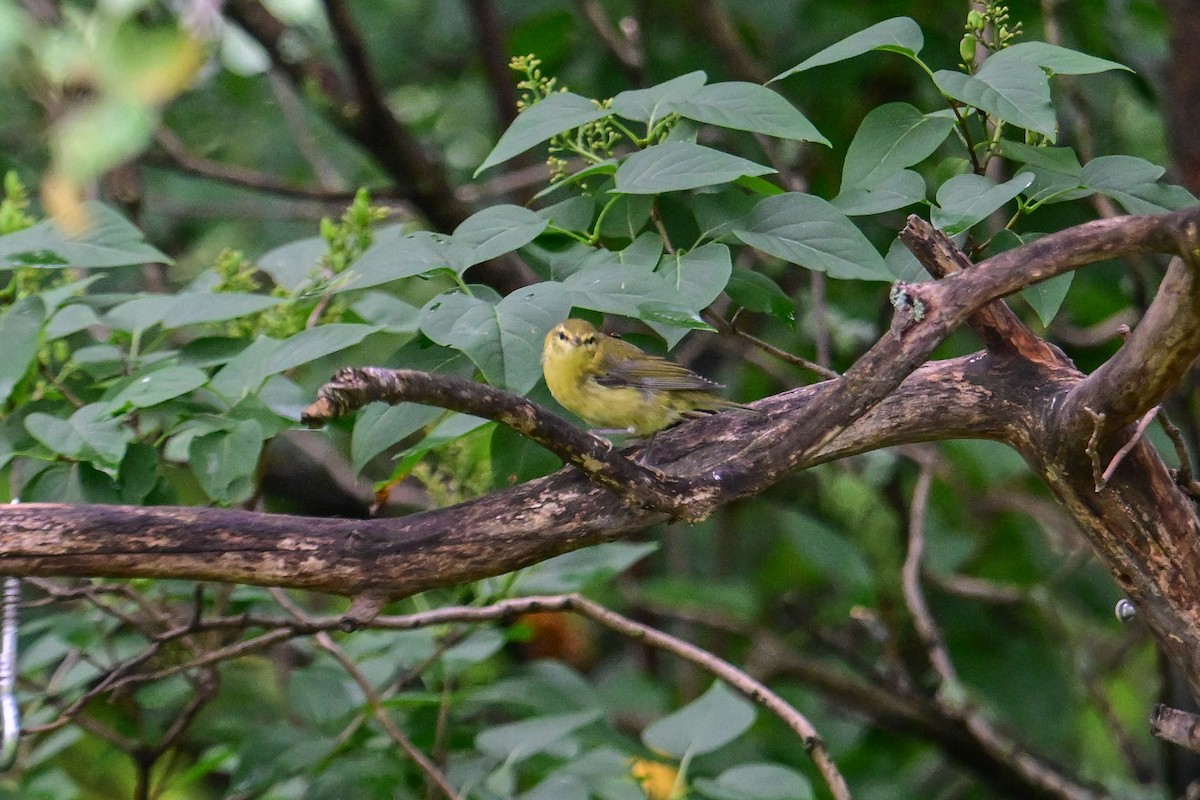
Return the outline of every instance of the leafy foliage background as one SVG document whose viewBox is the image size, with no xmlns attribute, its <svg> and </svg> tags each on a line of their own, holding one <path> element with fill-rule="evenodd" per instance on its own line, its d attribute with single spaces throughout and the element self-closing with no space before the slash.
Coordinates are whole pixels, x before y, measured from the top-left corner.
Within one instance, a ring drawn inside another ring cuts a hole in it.
<svg viewBox="0 0 1200 800">
<path fill-rule="evenodd" d="M 842 369 L 887 326 L 887 281 L 920 277 L 893 239 L 907 212 L 928 207 L 937 225 L 997 249 L 1119 208 L 1141 214 L 1195 203 L 1187 192 L 1159 180 L 1169 159 L 1156 88 L 1169 31 L 1154 4 L 1011 5 L 1029 40 L 1056 39 L 1088 57 L 1017 44 L 969 76 L 960 70 L 964 4 L 777 2 L 725 6 L 737 50 L 706 32 L 714 4 L 495 3 L 499 36 L 480 35 L 479 3 L 419 2 L 347 6 L 388 108 L 439 162 L 452 193 L 435 203 L 353 132 L 358 119 L 312 78 L 289 80 L 241 28 L 200 3 L 182 15 L 159 4 L 0 5 L 0 62 L 5 64 L 0 164 L 10 174 L 0 218 L 1 464 L 10 496 L 26 502 L 237 505 L 323 514 L 397 513 L 454 502 L 557 469 L 556 460 L 493 423 L 422 406 L 370 407 L 326 435 L 297 432 L 299 411 L 337 366 L 375 363 L 473 376 L 548 403 L 537 364 L 541 334 L 573 308 L 626 318 L 629 337 L 723 379 L 744 400 L 815 378 L 731 335 L 692 334 L 739 310 L 748 332 L 830 369 Z M 27 590 L 19 694 L 32 735 L 0 791 L 11 797 L 427 797 L 433 792 L 374 711 L 379 709 L 471 798 L 819 797 L 824 790 L 791 732 L 706 675 L 570 615 L 538 614 L 507 622 L 303 637 L 186 670 L 190 660 L 256 635 L 253 619 L 340 612 L 343 601 L 245 586 L 37 582 Z M 1164 796 L 1174 779 L 1145 732 L 1144 715 L 1160 692 L 1153 649 L 1142 632 L 1112 619 L 1116 589 L 1015 455 L 987 442 L 957 442 L 872 455 L 807 471 L 690 529 L 670 528 L 559 558 L 522 572 L 402 601 L 392 614 L 576 590 L 751 667 L 814 721 L 860 797 L 998 797 L 1002 791 L 915 725 L 890 721 L 810 676 L 813 669 L 886 690 L 902 678 L 933 692 L 899 586 L 910 506 L 922 469 L 932 472 L 924 579 L 968 704 L 1066 771 L 1119 797 Z M 1019 310 L 1048 329 L 1085 370 L 1116 349 L 1115 327 L 1151 297 L 1159 266 L 1106 264 L 1029 290 Z M 347 63 L 324 6 L 267 4 L 294 32 L 286 62 Z M 1011 123 L 988 178 L 975 173 L 939 91 Z M 623 65 L 583 13 L 591 6 L 609 20 L 636 17 L 644 63 Z M 146 651 L 161 679 L 96 693 L 97 681 Z M 489 44 L 507 56 L 537 53 L 504 91 L 486 71 Z M 549 140 L 573 179 L 533 202 L 548 185 L 540 148 Z M 206 613 L 247 623 L 168 637 L 176 621 Z M 946 356 L 977 348 L 965 332 L 944 346 Z M 526 102 L 549 95 L 512 120 L 522 76 Z M 539 281 L 514 290 L 498 276 L 514 272 Z M 990 238 L 1021 204 L 1019 224 Z M 919 51 L 931 75 L 896 50 Z"/>
</svg>

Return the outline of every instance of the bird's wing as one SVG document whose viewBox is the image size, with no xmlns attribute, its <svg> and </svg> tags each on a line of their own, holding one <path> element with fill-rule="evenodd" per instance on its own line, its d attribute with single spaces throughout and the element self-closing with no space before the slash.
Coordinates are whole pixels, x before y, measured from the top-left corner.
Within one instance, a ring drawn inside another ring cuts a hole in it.
<svg viewBox="0 0 1200 800">
<path fill-rule="evenodd" d="M 595 378 L 596 382 L 603 386 L 655 390 L 701 390 L 706 391 L 723 388 L 723 386 L 669 360 L 655 356 L 640 353 L 636 358 L 616 358 L 599 365 Z"/>
</svg>

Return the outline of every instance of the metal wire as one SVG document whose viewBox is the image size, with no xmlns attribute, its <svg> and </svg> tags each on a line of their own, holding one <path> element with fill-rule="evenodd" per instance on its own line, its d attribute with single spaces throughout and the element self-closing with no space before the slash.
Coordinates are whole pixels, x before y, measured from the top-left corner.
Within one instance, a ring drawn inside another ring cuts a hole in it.
<svg viewBox="0 0 1200 800">
<path fill-rule="evenodd" d="M 2 597 L 0 601 L 0 770 L 6 770 L 12 767 L 16 759 L 20 730 L 19 710 L 15 695 L 18 617 L 21 589 L 19 578 L 9 576 L 4 578 Z"/>
</svg>

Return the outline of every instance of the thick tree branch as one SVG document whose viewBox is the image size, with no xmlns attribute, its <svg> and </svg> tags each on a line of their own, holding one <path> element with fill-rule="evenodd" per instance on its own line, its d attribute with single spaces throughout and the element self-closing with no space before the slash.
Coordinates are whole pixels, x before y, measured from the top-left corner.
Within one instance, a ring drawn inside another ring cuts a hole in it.
<svg viewBox="0 0 1200 800">
<path fill-rule="evenodd" d="M 1200 353 L 1200 262 L 1178 258 L 1173 260 L 1149 309 L 1118 352 L 1073 390 L 1067 401 L 1073 410 L 1088 409 L 1104 415 L 1106 432 L 1116 431 L 1142 417 L 1161 402 L 1180 381 Z"/>
<path fill-rule="evenodd" d="M 693 519 L 738 498 L 760 491 L 796 469 L 866 450 L 915 441 L 968 437 L 1000 439 L 1017 449 L 1073 515 L 1172 658 L 1199 688 L 1200 684 L 1200 521 L 1156 454 L 1143 441 L 1129 452 L 1103 493 L 1095 492 L 1083 439 L 1064 436 L 1061 399 L 1083 378 L 1069 363 L 1044 363 L 993 353 L 918 366 L 949 333 L 986 304 L 1027 284 L 1096 260 L 1144 249 L 1172 252 L 1194 246 L 1196 210 L 1167 215 L 1104 220 L 1054 234 L 936 282 L 907 288 L 914 303 L 910 324 L 877 343 L 843 378 L 791 391 L 758 402 L 759 414 L 727 412 L 660 433 L 655 442 L 656 463 L 688 488 L 681 504 Z M 669 518 L 662 510 L 633 507 L 574 468 L 457 506 L 394 520 L 317 520 L 210 509 L 14 506 L 0 510 L 1 565 L 8 574 L 191 578 L 307 588 L 349 595 L 365 593 L 394 597 L 506 572 L 585 545 L 611 540 Z"/>
<path fill-rule="evenodd" d="M 614 451 L 612 445 L 573 426 L 529 400 L 472 381 L 409 370 L 392 370 L 368 367 L 343 369 L 320 390 L 318 400 L 302 414 L 302 421 L 313 427 L 345 415 L 373 401 L 383 401 L 393 405 L 403 402 L 423 403 L 492 419 L 505 425 L 555 453 L 564 461 L 580 467 L 593 480 L 640 507 L 666 512 L 680 519 L 689 517 L 686 503 L 692 488 L 687 480 L 677 479 L 641 465 Z"/>
<path fill-rule="evenodd" d="M 976 312 L 967 321 L 989 350 L 1000 353 L 1016 353 L 1028 359 L 1045 363 L 1055 363 L 1063 357 L 1053 346 L 1033 333 L 1003 300 L 996 300 Z M 933 277 L 942 278 L 960 271 L 973 268 L 974 264 L 945 234 L 920 217 L 910 216 L 899 237 Z"/>
</svg>

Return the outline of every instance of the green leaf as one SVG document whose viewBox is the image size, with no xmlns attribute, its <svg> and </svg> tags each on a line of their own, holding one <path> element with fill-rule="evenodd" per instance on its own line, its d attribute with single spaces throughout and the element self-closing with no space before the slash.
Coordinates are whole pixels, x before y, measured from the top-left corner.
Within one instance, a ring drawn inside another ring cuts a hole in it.
<svg viewBox="0 0 1200 800">
<path fill-rule="evenodd" d="M 1027 301 L 1037 314 L 1043 325 L 1048 326 L 1057 314 L 1072 284 L 1075 273 L 1071 271 L 1037 283 L 1027 287 L 1021 291 L 1022 297 Z"/>
<path fill-rule="evenodd" d="M 188 450 L 190 467 L 201 487 L 212 500 L 224 505 L 231 505 L 245 500 L 253 494 L 256 474 L 264 436 L 260 425 L 254 420 L 240 420 L 230 424 L 228 428 L 198 436 L 191 440 Z"/>
<path fill-rule="evenodd" d="M 378 235 L 372 245 L 342 274 L 344 281 L 339 287 L 338 291 L 359 290 L 442 269 L 452 268 L 453 256 L 450 250 L 449 239 L 443 234 L 426 231 L 406 233 L 398 226 Z"/>
<path fill-rule="evenodd" d="M 150 407 L 190 392 L 205 384 L 209 378 L 206 373 L 193 367 L 181 366 L 171 366 L 143 374 L 137 377 L 110 401 L 113 409 L 124 409 L 128 407 L 141 408 Z"/>
<path fill-rule="evenodd" d="M 183 292 L 175 295 L 143 295 L 111 308 L 104 317 L 105 324 L 124 331 L 139 331 L 161 324 L 168 329 L 177 329 L 188 325 L 221 322 L 259 312 L 283 302 L 282 298 L 246 293 Z"/>
<path fill-rule="evenodd" d="M 892 174 L 870 187 L 853 188 L 845 190 L 830 202 L 837 209 L 848 216 L 859 216 L 882 213 L 925 201 L 926 185 L 921 175 L 911 170 L 906 169 Z"/>
<path fill-rule="evenodd" d="M 298 719 L 311 726 L 325 726 L 341 721 L 360 707 L 362 700 L 361 693 L 346 680 L 346 673 L 333 664 L 325 662 L 318 662 L 289 670 L 286 679 L 286 700 L 288 708 Z"/>
<path fill-rule="evenodd" d="M 41 299 L 35 295 L 29 295 L 19 300 L 0 315 L 0 342 L 3 342 L 4 356 L 0 360 L 0 408 L 8 400 L 16 386 L 23 378 L 36 357 L 40 332 L 44 321 L 45 310 Z"/>
<path fill-rule="evenodd" d="M 294 291 L 306 282 L 321 260 L 329 251 L 329 245 L 323 237 L 315 236 L 291 242 L 272 249 L 257 259 L 256 266 L 270 276 L 276 285 L 289 291 Z M 378 230 L 375 234 L 377 239 L 383 232 Z"/>
<path fill-rule="evenodd" d="M 357 473 L 373 458 L 405 438 L 427 425 L 444 412 L 438 407 L 409 403 L 393 406 L 373 402 L 355 416 L 350 449 L 353 468 Z"/>
<path fill-rule="evenodd" d="M 610 239 L 625 239 L 634 240 L 645 228 L 651 216 L 655 198 L 651 195 L 623 194 L 617 196 L 605 214 L 600 226 L 599 232 L 601 236 Z"/>
<path fill-rule="evenodd" d="M 143 264 L 149 262 L 172 263 L 170 258 L 144 241 L 142 233 L 117 212 L 102 204 L 88 201 L 82 205 L 90 223 L 87 231 L 77 236 L 68 236 L 50 219 L 19 232 L 0 237 L 0 270 L 22 267 L 53 268 L 104 268 Z"/>
<path fill-rule="evenodd" d="M 827 202 L 814 196 L 800 193 L 788 193 L 761 200 L 744 222 L 744 226 L 735 228 L 733 232 L 744 243 L 761 251 L 806 268 L 824 271 L 836 278 L 892 281 L 892 277 L 878 252 L 846 216 Z"/>
<path fill-rule="evenodd" d="M 592 796 L 587 787 L 580 778 L 565 774 L 558 774 L 549 776 L 536 785 L 533 789 L 520 795 L 519 800 L 589 800 Z"/>
<path fill-rule="evenodd" d="M 820 573 L 830 585 L 858 592 L 866 592 L 872 585 L 874 573 L 866 557 L 857 545 L 846 537 L 838 533 L 823 521 L 802 512 L 784 511 L 780 514 L 785 538 L 791 547 L 805 564 Z"/>
<path fill-rule="evenodd" d="M 335 323 L 323 325 L 302 331 L 282 341 L 262 336 L 226 364 L 210 381 L 210 388 L 228 399 L 236 399 L 256 391 L 267 377 L 351 347 L 379 329 L 369 325 Z"/>
<path fill-rule="evenodd" d="M 461 350 L 477 365 L 490 384 L 521 394 L 530 390 L 541 376 L 540 358 L 543 338 L 548 330 L 568 315 L 571 305 L 571 295 L 558 283 L 544 282 L 516 290 L 496 304 L 456 292 L 439 295 L 427 304 L 422 314 L 421 329 L 434 342 Z"/>
<path fill-rule="evenodd" d="M 672 112 L 671 104 L 685 99 L 704 86 L 708 76 L 702 71 L 694 71 L 654 86 L 643 89 L 622 91 L 612 99 L 611 108 L 613 112 L 624 118 L 646 123 L 648 130 Z"/>
<path fill-rule="evenodd" d="M 1018 162 L 1078 178 L 1082 173 L 1082 167 L 1073 148 L 1067 147 L 1036 147 L 1009 140 L 1001 140 L 996 148 L 998 154 Z"/>
<path fill-rule="evenodd" d="M 562 188 L 584 183 L 588 178 L 599 176 L 608 176 L 614 174 L 618 166 L 618 160 L 610 158 L 590 165 L 555 182 L 551 183 L 533 196 L 533 200 L 538 200 Z"/>
<path fill-rule="evenodd" d="M 798 72 L 846 60 L 879 49 L 901 53 L 914 58 L 923 46 L 923 35 L 918 24 L 908 17 L 895 17 L 873 25 L 825 48 L 804 61 L 772 78 L 768 83 L 778 81 Z"/>
<path fill-rule="evenodd" d="M 1163 168 L 1145 160 L 1130 156 L 1105 156 L 1096 158 L 1084 165 L 1081 175 L 1081 185 L 1112 197 L 1131 213 L 1159 213 L 1169 210 L 1179 210 L 1196 204 L 1196 199 L 1182 187 L 1159 184 L 1158 179 L 1166 172 Z"/>
<path fill-rule="evenodd" d="M 800 111 L 776 92 L 761 85 L 747 82 L 724 82 L 706 86 L 671 105 L 672 110 L 684 117 L 695 121 L 737 130 L 743 130 L 786 139 L 816 142 L 829 146 L 829 142 Z"/>
<path fill-rule="evenodd" d="M 596 213 L 595 202 L 590 196 L 575 196 L 542 209 L 536 212 L 539 216 L 547 220 L 550 225 L 563 230 L 576 231 L 585 231 L 590 229 Z"/>
<path fill-rule="evenodd" d="M 1057 122 L 1051 100 L 1048 78 L 1039 67 L 1022 61 L 1010 61 L 997 68 L 987 70 L 988 64 L 973 76 L 954 71 L 942 70 L 934 73 L 934 82 L 944 94 L 999 119 L 1025 129 L 1043 134 L 1053 143 L 1057 134 Z"/>
<path fill-rule="evenodd" d="M 988 177 L 972 174 L 960 175 L 950 179 L 940 187 L 937 193 L 937 206 L 933 211 L 931 219 L 934 225 L 951 236 L 967 230 L 1015 198 L 1034 181 L 1032 173 L 1023 172 L 1003 184 L 995 185 Z"/>
<path fill-rule="evenodd" d="M 419 327 L 420 308 L 409 303 L 389 293 L 373 291 L 368 291 L 351 306 L 351 310 L 366 323 L 392 333 L 416 333 Z"/>
<path fill-rule="evenodd" d="M 754 721 L 756 713 L 751 703 L 719 682 L 715 682 L 702 696 L 675 712 L 649 725 L 642 732 L 642 742 L 654 751 L 678 758 L 707 754 L 722 747 L 735 739 L 748 729 Z"/>
<path fill-rule="evenodd" d="M 499 205 L 486 208 L 467 218 L 455 230 L 451 238 L 451 251 L 456 259 L 452 267 L 461 274 L 469 267 L 515 250 L 530 242 L 546 228 L 547 221 L 531 210 L 515 205 Z"/>
<path fill-rule="evenodd" d="M 80 303 L 72 303 L 62 307 L 51 317 L 46 326 L 46 339 L 51 340 L 62 338 L 92 326 L 101 324 L 101 319 L 91 307 Z"/>
<path fill-rule="evenodd" d="M 562 753 L 562 748 L 571 733 L 591 723 L 600 717 L 601 711 L 597 709 L 568 714 L 546 716 L 497 726 L 482 731 L 475 737 L 475 748 L 481 752 L 511 764 L 515 764 L 537 753 L 550 750 Z"/>
<path fill-rule="evenodd" d="M 885 262 L 889 270 L 896 280 L 908 282 L 919 282 L 929 277 L 924 268 L 898 236 L 897 238 L 893 239 L 885 256 Z"/>
<path fill-rule="evenodd" d="M 588 587 L 611 579 L 659 548 L 657 543 L 641 543 L 609 542 L 556 556 L 526 569 L 517 587 L 522 594 L 537 594 L 581 591 Z"/>
<path fill-rule="evenodd" d="M 663 192 L 691 189 L 730 182 L 744 175 L 761 175 L 775 173 L 774 169 L 756 163 L 718 150 L 687 142 L 666 142 L 631 154 L 619 167 L 615 176 L 615 191 L 630 194 L 654 194 Z"/>
<path fill-rule="evenodd" d="M 560 92 L 551 95 L 522 111 L 475 172 L 474 177 L 490 167 L 503 162 L 558 134 L 609 116 L 613 111 L 598 108 L 592 100 L 569 92 Z"/>
<path fill-rule="evenodd" d="M 748 216 L 761 197 L 750 196 L 741 191 L 733 189 L 712 194 L 708 193 L 697 194 L 693 198 L 692 209 L 702 239 L 718 239 L 729 232 Z M 766 197 L 784 193 L 782 191 L 766 193 Z"/>
<path fill-rule="evenodd" d="M 794 324 L 795 306 L 790 297 L 771 278 L 748 269 L 733 269 L 725 290 L 735 304 L 750 311 L 761 313 L 769 313 L 789 325 Z"/>
<path fill-rule="evenodd" d="M 667 343 L 670 350 L 691 330 L 712 328 L 693 313 L 686 319 L 681 319 L 671 310 L 679 305 L 696 312 L 709 306 L 725 288 L 732 271 L 732 259 L 728 246 L 721 244 L 709 243 L 685 253 L 665 254 L 656 273 L 667 283 L 668 292 L 677 295 L 671 301 L 665 317 L 655 313 L 653 308 L 642 307 L 643 314 L 650 312 L 649 324 Z"/>
<path fill-rule="evenodd" d="M 765 763 L 738 765 L 725 771 L 716 780 L 698 779 L 695 783 L 695 789 L 712 800 L 812 800 L 813 794 L 811 784 L 805 776 L 789 768 L 778 765 Z"/>
<path fill-rule="evenodd" d="M 951 117 L 923 114 L 911 105 L 904 103 L 889 103 L 874 109 L 863 119 L 847 151 L 843 171 L 841 193 L 857 188 L 871 189 L 880 186 L 885 179 L 924 160 L 936 151 L 953 129 L 955 120 Z"/>
<path fill-rule="evenodd" d="M 121 419 L 113 417 L 111 404 L 106 403 L 92 403 L 79 408 L 66 420 L 37 411 L 25 417 L 24 424 L 28 433 L 53 452 L 68 458 L 90 462 L 111 477 L 116 477 L 118 467 L 133 436 L 133 432 L 123 425 Z"/>
<path fill-rule="evenodd" d="M 1091 74 L 1114 70 L 1134 71 L 1125 65 L 1048 43 L 1031 41 L 1014 44 L 990 55 L 980 72 L 1001 67 L 1010 62 L 1018 61 L 1035 65 L 1056 74 L 1072 75 Z"/>
</svg>

